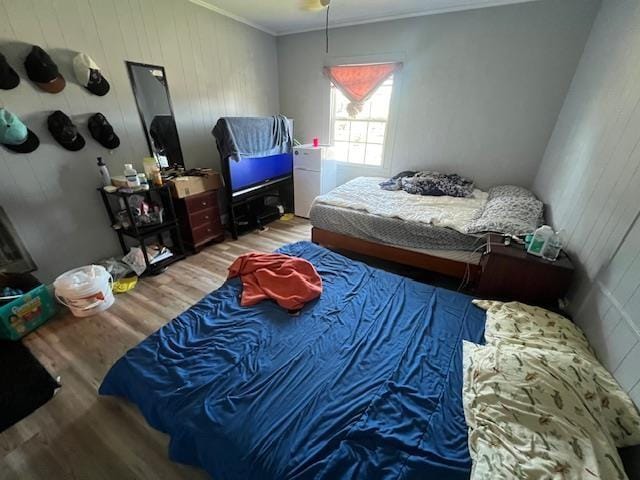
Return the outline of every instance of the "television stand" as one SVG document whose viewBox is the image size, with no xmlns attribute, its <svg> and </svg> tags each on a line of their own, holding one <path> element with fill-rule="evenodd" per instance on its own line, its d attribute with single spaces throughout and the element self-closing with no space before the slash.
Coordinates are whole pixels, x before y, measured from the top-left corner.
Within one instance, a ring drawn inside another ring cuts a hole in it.
<svg viewBox="0 0 640 480">
<path fill-rule="evenodd" d="M 228 227 L 234 241 L 240 235 L 258 229 L 263 229 L 265 225 L 280 218 L 281 213 L 277 206 L 281 204 L 285 212 L 293 212 L 293 178 L 291 176 L 274 183 L 260 187 L 239 195 L 228 195 L 229 207 L 229 216 Z"/>
</svg>

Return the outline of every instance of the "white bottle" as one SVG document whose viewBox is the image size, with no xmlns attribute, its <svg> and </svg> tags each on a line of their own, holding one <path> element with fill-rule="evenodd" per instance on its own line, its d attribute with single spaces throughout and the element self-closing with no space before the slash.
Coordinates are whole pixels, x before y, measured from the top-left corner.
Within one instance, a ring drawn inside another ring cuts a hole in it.
<svg viewBox="0 0 640 480">
<path fill-rule="evenodd" d="M 97 157 L 98 164 L 100 177 L 101 177 L 102 186 L 110 186 L 112 183 L 109 171 L 105 163 L 103 162 L 102 157 Z"/>
<path fill-rule="evenodd" d="M 547 242 L 554 234 L 554 230 L 548 225 L 543 225 L 534 231 L 533 237 L 530 243 L 527 251 L 531 254 L 538 256 L 542 256 L 542 253 Z"/>
<path fill-rule="evenodd" d="M 141 186 L 138 178 L 137 171 L 133 168 L 132 164 L 124 164 L 124 175 L 127 180 L 128 187 L 132 188 Z"/>
<path fill-rule="evenodd" d="M 150 187 L 149 184 L 147 177 L 145 173 L 140 173 L 138 175 L 137 174 L 140 185 L 140 187 L 144 190 L 149 190 Z"/>
</svg>

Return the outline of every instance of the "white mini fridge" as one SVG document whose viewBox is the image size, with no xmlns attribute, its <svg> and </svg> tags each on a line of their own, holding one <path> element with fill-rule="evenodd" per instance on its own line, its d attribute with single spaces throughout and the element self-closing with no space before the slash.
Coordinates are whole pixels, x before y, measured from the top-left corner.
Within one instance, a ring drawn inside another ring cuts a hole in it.
<svg viewBox="0 0 640 480">
<path fill-rule="evenodd" d="M 329 191 L 336 186 L 336 163 L 333 155 L 334 149 L 328 145 L 321 145 L 315 148 L 311 144 L 293 147 L 294 205 L 295 215 L 301 217 L 308 218 L 313 201 L 316 197 Z"/>
</svg>

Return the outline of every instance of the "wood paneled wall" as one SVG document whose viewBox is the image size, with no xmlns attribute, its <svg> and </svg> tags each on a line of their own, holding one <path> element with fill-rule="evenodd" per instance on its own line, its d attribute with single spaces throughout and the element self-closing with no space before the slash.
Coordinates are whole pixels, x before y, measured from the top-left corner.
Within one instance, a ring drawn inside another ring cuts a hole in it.
<svg viewBox="0 0 640 480">
<path fill-rule="evenodd" d="M 42 146 L 30 155 L 16 155 L 0 147 L 0 200 L 39 267 L 39 276 L 47 282 L 64 270 L 118 253 L 119 248 L 95 189 L 99 184 L 95 157 L 103 155 L 113 175 L 121 175 L 124 163 L 135 163 L 141 168 L 142 158 L 149 154 L 125 66 L 125 60 L 163 65 L 166 70 L 186 165 L 218 167 L 219 160 L 211 130 L 218 117 L 225 115 L 272 115 L 279 112 L 276 42 L 272 36 L 184 0 L 1 0 L 0 5 L 0 50 L 22 77 L 21 86 L 9 91 L 0 90 L 0 105 L 18 114 L 40 138 Z M 55 59 L 67 81 L 67 88 L 57 96 L 41 92 L 27 80 L 22 63 L 32 44 L 39 44 Z M 77 51 L 85 51 L 100 65 L 112 88 L 106 97 L 93 96 L 75 82 L 71 61 Z M 58 108 L 72 118 L 88 142 L 81 152 L 70 152 L 55 144 L 46 127 L 47 115 Z M 86 126 L 86 118 L 98 111 L 105 114 L 121 138 L 121 146 L 111 153 L 91 139 Z"/>
<path fill-rule="evenodd" d="M 640 406 L 640 257 L 640 159 L 640 0 L 604 0 L 594 25 L 535 182 L 535 190 L 548 205 L 550 216 L 556 229 L 563 229 L 568 248 L 579 265 L 580 274 L 572 296 L 572 309 L 576 314 L 576 321 L 583 326 L 603 361 Z"/>
</svg>

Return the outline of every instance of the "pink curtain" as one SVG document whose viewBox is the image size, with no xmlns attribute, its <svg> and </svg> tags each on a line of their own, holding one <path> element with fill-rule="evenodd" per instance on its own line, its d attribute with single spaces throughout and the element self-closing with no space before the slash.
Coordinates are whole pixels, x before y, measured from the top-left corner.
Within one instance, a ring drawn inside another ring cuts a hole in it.
<svg viewBox="0 0 640 480">
<path fill-rule="evenodd" d="M 364 103 L 374 94 L 378 87 L 384 83 L 391 75 L 402 67 L 402 63 L 381 63 L 377 64 L 344 65 L 325 67 L 324 71 L 334 85 L 350 102 L 347 109 L 350 116 L 355 117 L 362 109 Z"/>
</svg>

